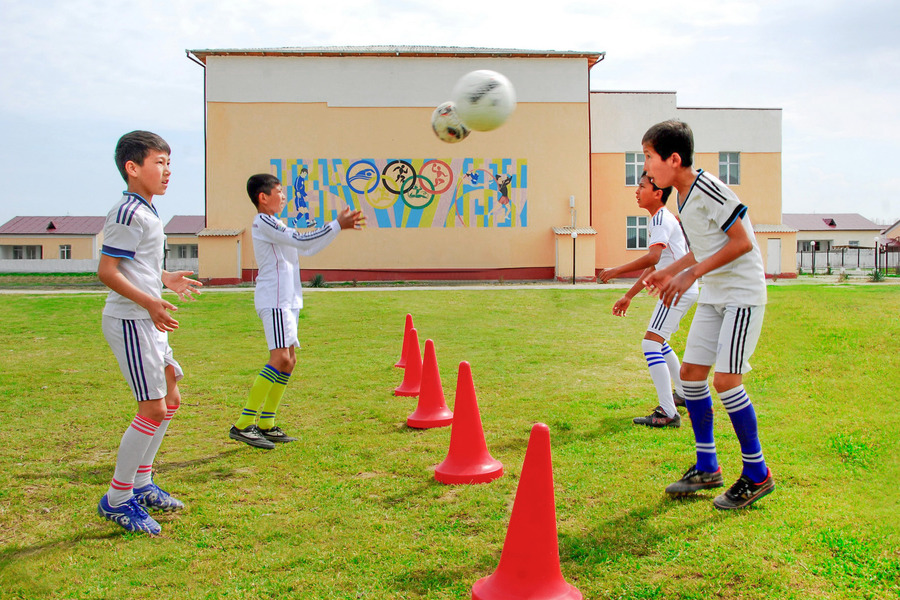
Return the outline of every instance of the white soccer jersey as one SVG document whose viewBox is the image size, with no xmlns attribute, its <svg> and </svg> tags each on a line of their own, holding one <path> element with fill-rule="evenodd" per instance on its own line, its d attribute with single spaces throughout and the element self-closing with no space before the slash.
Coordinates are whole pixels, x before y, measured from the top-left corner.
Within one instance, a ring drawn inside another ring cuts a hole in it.
<svg viewBox="0 0 900 600">
<path fill-rule="evenodd" d="M 681 221 L 689 246 L 697 261 L 701 262 L 723 248 L 730 239 L 726 233 L 731 226 L 743 226 L 752 244 L 752 250 L 729 263 L 704 275 L 698 302 L 706 304 L 741 305 L 757 306 L 766 304 L 767 294 L 763 261 L 747 211 L 747 207 L 740 202 L 736 194 L 717 178 L 701 170 L 696 178 L 686 199 L 678 205 Z"/>
<path fill-rule="evenodd" d="M 648 248 L 660 244 L 663 248 L 659 260 L 655 268 L 658 270 L 662 270 L 687 254 L 689 250 L 678 219 L 663 206 L 652 217 L 648 228 L 649 232 Z M 696 291 L 697 286 L 696 281 L 690 290 Z"/>
<path fill-rule="evenodd" d="M 142 291 L 158 298 L 163 294 L 161 278 L 165 241 L 162 223 L 154 207 L 137 193 L 125 192 L 122 198 L 108 213 L 104 228 L 102 254 L 122 259 L 118 265 L 119 271 L 133 284 Z M 139 305 L 111 290 L 108 295 L 103 314 L 121 319 L 150 319 L 149 313 Z"/>
<path fill-rule="evenodd" d="M 278 219 L 270 215 L 258 213 L 252 223 L 252 237 L 258 270 L 255 292 L 255 306 L 257 311 L 268 308 L 281 308 L 298 309 L 302 308 L 302 289 L 299 266 L 299 255 L 309 256 L 317 253 L 335 239 L 340 230 L 340 226 L 336 220 L 315 231 L 302 233 L 286 226 Z"/>
</svg>

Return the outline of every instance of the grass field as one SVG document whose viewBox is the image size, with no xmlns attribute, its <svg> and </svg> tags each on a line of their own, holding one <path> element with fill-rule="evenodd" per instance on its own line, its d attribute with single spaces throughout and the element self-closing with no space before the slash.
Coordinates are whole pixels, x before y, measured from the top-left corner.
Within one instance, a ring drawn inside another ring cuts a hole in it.
<svg viewBox="0 0 900 600">
<path fill-rule="evenodd" d="M 308 292 L 300 326 L 304 348 L 281 410 L 279 425 L 302 440 L 266 453 L 232 442 L 226 434 L 267 355 L 250 291 L 208 293 L 177 311 L 182 326 L 170 339 L 186 374 L 181 386 L 183 402 L 155 464 L 157 482 L 187 503 L 184 513 L 160 517 L 164 535 L 154 539 L 122 531 L 97 517 L 94 507 L 108 485 L 121 436 L 135 407 L 100 332 L 101 294 L 3 296 L 0 320 L 0 598 L 105 599 L 470 598 L 472 584 L 497 567 L 531 425 L 539 421 L 550 425 L 562 573 L 589 599 L 711 599 L 900 598 L 900 434 L 897 424 L 900 384 L 900 287 L 869 285 L 772 285 L 763 336 L 746 383 L 758 413 L 762 443 L 779 488 L 750 511 L 722 513 L 711 506 L 712 493 L 671 501 L 662 490 L 693 462 L 693 441 L 688 419 L 680 430 L 650 430 L 630 423 L 656 405 L 639 344 L 653 301 L 641 295 L 623 320 L 609 314 L 621 291 L 607 288 Z M 446 457 L 450 428 L 416 431 L 404 425 L 417 400 L 391 396 L 403 373 L 392 366 L 399 356 L 405 313 L 412 313 L 421 341 L 434 340 L 447 402 L 452 407 L 459 361 L 470 361 L 489 451 L 506 466 L 504 477 L 485 485 L 447 486 L 434 482 L 432 469 Z M 741 452 L 717 400 L 717 444 L 727 484 L 739 475 Z M 671 344 L 682 352 L 687 324 Z"/>
</svg>

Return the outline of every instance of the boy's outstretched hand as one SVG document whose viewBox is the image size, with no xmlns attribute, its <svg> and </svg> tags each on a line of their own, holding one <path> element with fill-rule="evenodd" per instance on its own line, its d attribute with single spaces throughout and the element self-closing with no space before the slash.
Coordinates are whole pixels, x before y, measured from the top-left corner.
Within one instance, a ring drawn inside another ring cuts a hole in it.
<svg viewBox="0 0 900 600">
<path fill-rule="evenodd" d="M 366 224 L 366 219 L 361 210 L 357 210 L 351 211 L 349 207 L 345 207 L 343 211 L 338 216 L 337 220 L 342 230 L 345 229 L 353 229 L 360 230 Z"/>
<path fill-rule="evenodd" d="M 200 288 L 203 284 L 196 280 L 186 277 L 194 272 L 190 271 L 181 271 L 173 272 L 163 271 L 161 278 L 163 285 L 170 290 L 176 293 L 182 301 L 189 300 L 194 300 L 193 293 L 201 294 Z"/>
</svg>

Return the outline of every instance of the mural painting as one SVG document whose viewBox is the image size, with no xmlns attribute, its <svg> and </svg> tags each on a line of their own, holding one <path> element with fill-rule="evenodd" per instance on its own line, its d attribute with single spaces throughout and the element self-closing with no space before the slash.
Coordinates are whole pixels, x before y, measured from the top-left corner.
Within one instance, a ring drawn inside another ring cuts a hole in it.
<svg viewBox="0 0 900 600">
<path fill-rule="evenodd" d="M 281 216 L 289 226 L 297 228 L 318 227 L 335 218 L 344 206 L 363 210 L 369 227 L 383 228 L 476 227 L 527 227 L 527 162 L 523 159 L 494 159 L 458 158 L 448 160 L 432 159 L 271 159 L 271 172 L 280 179 L 288 200 Z"/>
</svg>

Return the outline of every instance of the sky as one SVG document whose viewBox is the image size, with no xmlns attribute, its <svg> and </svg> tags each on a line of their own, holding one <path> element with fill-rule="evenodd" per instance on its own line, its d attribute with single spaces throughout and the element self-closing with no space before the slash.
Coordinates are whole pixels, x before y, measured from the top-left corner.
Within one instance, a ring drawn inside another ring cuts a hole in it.
<svg viewBox="0 0 900 600">
<path fill-rule="evenodd" d="M 100 0 L 0 0 L 0 179 L 0 224 L 18 215 L 104 215 L 125 187 L 111 157 L 119 135 L 138 128 L 160 133 L 172 145 L 172 177 L 167 195 L 154 201 L 164 222 L 176 214 L 204 214 L 203 69 L 186 57 L 186 49 L 390 45 L 466 46 L 539 50 L 605 52 L 607 57 L 590 72 L 592 91 L 675 91 L 679 107 L 781 108 L 783 112 L 782 165 L 783 213 L 857 213 L 885 225 L 900 219 L 900 10 L 897 0 L 647 0 L 640 2 L 601 0 L 558 0 L 532 3 L 512 0 L 430 2 L 415 0 L 155 0 L 149 3 Z"/>
</svg>

